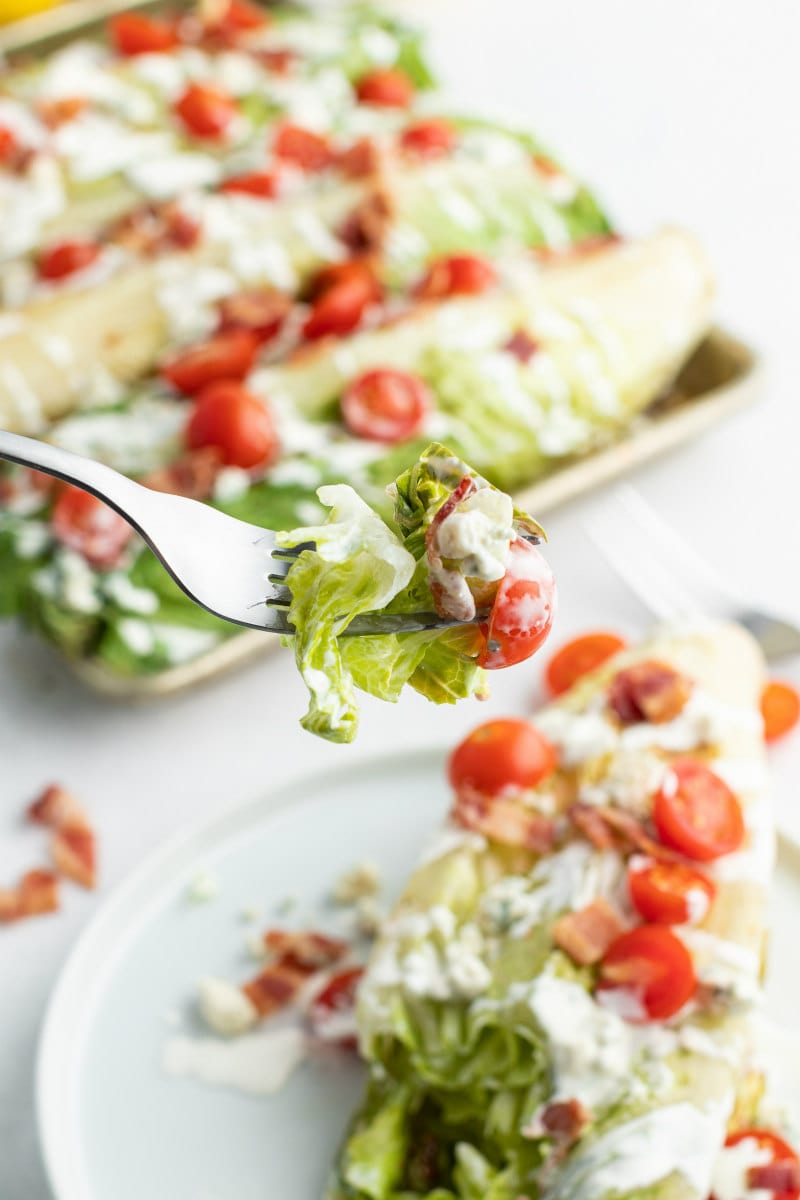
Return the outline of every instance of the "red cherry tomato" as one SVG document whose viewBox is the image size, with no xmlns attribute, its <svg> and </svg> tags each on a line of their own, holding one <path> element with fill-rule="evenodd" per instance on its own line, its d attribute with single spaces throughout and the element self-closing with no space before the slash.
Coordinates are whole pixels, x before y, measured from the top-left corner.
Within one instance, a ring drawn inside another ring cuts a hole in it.
<svg viewBox="0 0 800 1200">
<path fill-rule="evenodd" d="M 372 370 L 358 377 L 347 387 L 341 402 L 343 420 L 350 431 L 358 436 L 377 441 L 392 443 L 408 440 L 420 431 L 434 403 L 427 385 L 419 378 L 409 373 L 390 368 Z"/>
<path fill-rule="evenodd" d="M 114 566 L 119 560 L 122 551 L 133 536 L 133 529 L 119 514 L 91 494 L 71 485 L 64 485 L 57 497 L 51 515 L 51 525 L 55 536 L 59 542 L 82 555 L 95 567 L 106 568 Z"/>
<path fill-rule="evenodd" d="M 560 648 L 551 659 L 546 668 L 546 680 L 548 688 L 553 696 L 558 696 L 569 690 L 579 679 L 595 670 L 625 646 L 624 640 L 612 633 L 599 632 L 586 634 L 572 640 Z"/>
<path fill-rule="evenodd" d="M 191 83 L 175 105 L 175 112 L 192 135 L 208 139 L 220 139 L 225 133 L 234 119 L 238 111 L 236 102 L 232 96 L 222 89 L 208 84 Z"/>
<path fill-rule="evenodd" d="M 313 1034 L 324 1041 L 350 1049 L 357 1049 L 357 1035 L 354 1016 L 358 989 L 364 974 L 363 967 L 354 967 L 334 975 L 312 1001 L 309 1011 L 309 1021 Z"/>
<path fill-rule="evenodd" d="M 534 788 L 555 770 L 558 761 L 556 750 L 534 726 L 524 720 L 508 718 L 490 721 L 476 728 L 452 753 L 448 769 L 450 783 L 457 792 L 467 788 L 489 795 L 496 795 L 505 791 L 519 791 Z"/>
<path fill-rule="evenodd" d="M 91 265 L 100 255 L 101 247 L 94 242 L 82 241 L 66 241 L 50 247 L 42 252 L 38 262 L 39 277 L 48 280 L 56 280 L 65 278 Z"/>
<path fill-rule="evenodd" d="M 19 142 L 14 132 L 6 127 L 0 126 L 0 163 L 7 163 L 12 164 L 17 158 L 20 148 Z"/>
<path fill-rule="evenodd" d="M 233 36 L 238 33 L 250 31 L 261 27 L 269 22 L 269 18 L 262 8 L 246 0 L 229 0 L 224 10 L 211 24 L 214 31 Z"/>
<path fill-rule="evenodd" d="M 537 549 L 518 537 L 511 545 L 508 569 L 498 588 L 488 623 L 480 627 L 485 639 L 485 647 L 478 661 L 485 669 L 499 669 L 517 664 L 527 659 L 537 651 L 549 634 L 555 614 L 556 590 L 554 578 L 546 561 Z"/>
<path fill-rule="evenodd" d="M 628 869 L 628 885 L 632 903 L 644 920 L 657 924 L 677 925 L 700 919 L 707 913 L 716 895 L 716 886 L 710 879 L 691 867 L 682 863 L 653 861 L 640 868 L 633 862 Z"/>
<path fill-rule="evenodd" d="M 655 798 L 653 817 L 660 839 L 664 844 L 696 861 L 709 861 L 738 850 L 744 840 L 745 828 L 741 805 L 727 784 L 706 765 L 687 759 L 672 762 L 664 785 Z"/>
<path fill-rule="evenodd" d="M 210 383 L 225 379 L 241 380 L 248 374 L 255 360 L 260 340 L 252 330 L 232 329 L 220 333 L 205 341 L 189 348 L 161 368 L 162 375 L 178 390 L 191 396 Z"/>
<path fill-rule="evenodd" d="M 760 705 L 764 723 L 765 738 L 769 742 L 777 740 L 792 730 L 800 720 L 800 695 L 792 684 L 772 679 L 765 687 L 762 693 Z"/>
<path fill-rule="evenodd" d="M 209 446 L 217 449 L 223 462 L 228 465 L 249 469 L 266 466 L 275 460 L 279 451 L 278 438 L 269 412 L 261 401 L 236 381 L 227 380 L 211 384 L 198 395 L 186 429 L 186 443 L 191 450 Z"/>
<path fill-rule="evenodd" d="M 220 191 L 224 193 L 234 193 L 245 194 L 262 199 L 274 199 L 279 193 L 279 178 L 277 172 L 265 171 L 258 171 L 230 177 L 221 184 Z"/>
<path fill-rule="evenodd" d="M 311 312 L 303 327 L 303 336 L 309 340 L 316 340 L 328 336 L 342 336 L 357 328 L 369 307 L 376 299 L 375 281 L 354 276 L 325 289 L 313 303 Z"/>
<path fill-rule="evenodd" d="M 355 86 L 359 102 L 382 107 L 407 108 L 414 99 L 415 91 L 414 84 L 405 72 L 397 68 L 374 70 L 363 76 Z"/>
<path fill-rule="evenodd" d="M 783 1139 L 768 1129 L 743 1129 L 728 1136 L 724 1145 L 729 1148 L 736 1146 L 749 1139 L 757 1143 L 758 1148 L 769 1153 L 770 1161 L 755 1169 L 756 1178 L 749 1185 L 755 1191 L 762 1189 L 771 1193 L 772 1200 L 800 1200 L 800 1187 L 792 1187 L 782 1190 L 776 1190 L 768 1184 L 769 1169 L 777 1164 L 791 1169 L 790 1173 L 797 1178 L 800 1173 L 797 1168 L 800 1158 L 793 1148 Z M 757 1174 L 762 1171 L 768 1178 L 758 1181 Z"/>
<path fill-rule="evenodd" d="M 304 171 L 311 172 L 321 171 L 332 164 L 335 156 L 333 148 L 327 138 L 313 131 L 294 124 L 284 124 L 275 133 L 273 145 L 274 152 L 277 157 L 291 163 Z"/>
<path fill-rule="evenodd" d="M 496 284 L 497 276 L 493 266 L 484 259 L 470 255 L 455 255 L 436 261 L 414 291 L 417 296 L 424 299 L 439 299 L 457 295 L 469 295 L 480 294 Z"/>
<path fill-rule="evenodd" d="M 361 284 L 374 300 L 381 300 L 383 293 L 383 289 L 370 262 L 362 258 L 354 258 L 331 264 L 320 269 L 313 277 L 308 287 L 308 295 L 314 301 L 326 292 L 341 284 L 356 281 Z"/>
<path fill-rule="evenodd" d="M 174 27 L 166 22 L 135 12 L 123 12 L 109 19 L 108 27 L 111 40 L 118 53 L 128 57 L 143 54 L 168 52 L 179 43 Z"/>
<path fill-rule="evenodd" d="M 403 151 L 413 156 L 425 159 L 432 159 L 445 156 L 452 152 L 457 142 L 457 131 L 450 122 L 439 118 L 429 118 L 418 122 L 405 129 L 400 138 L 400 145 Z"/>
<path fill-rule="evenodd" d="M 646 924 L 623 934 L 612 943 L 601 963 L 598 990 L 602 992 L 616 991 L 641 1007 L 641 1017 L 631 1016 L 633 1020 L 665 1020 L 677 1013 L 694 995 L 697 981 L 691 955 L 682 941 L 664 925 Z"/>
</svg>

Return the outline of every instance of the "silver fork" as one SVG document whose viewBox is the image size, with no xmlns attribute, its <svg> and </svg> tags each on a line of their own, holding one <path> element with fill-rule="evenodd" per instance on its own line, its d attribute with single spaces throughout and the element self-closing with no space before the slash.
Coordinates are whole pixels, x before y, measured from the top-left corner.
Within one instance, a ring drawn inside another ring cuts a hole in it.
<svg viewBox="0 0 800 1200">
<path fill-rule="evenodd" d="M 277 547 L 275 532 L 230 517 L 208 505 L 183 497 L 157 492 L 131 480 L 105 465 L 41 441 L 0 430 L 0 458 L 37 470 L 76 485 L 108 504 L 139 533 L 178 585 L 198 605 L 228 622 L 265 632 L 288 634 L 295 632 L 286 615 L 292 595 L 284 582 L 290 568 L 303 549 L 314 548 L 311 543 L 288 550 Z M 409 614 L 366 614 L 354 619 L 344 632 L 351 635 L 415 632 L 458 624 L 444 620 L 435 612 L 421 612 Z"/>
<path fill-rule="evenodd" d="M 800 627 L 743 600 L 655 511 L 631 485 L 621 485 L 594 505 L 584 524 L 586 531 L 603 556 L 627 585 L 657 618 L 667 621 L 683 617 L 705 614 L 732 619 L 747 628 L 760 644 L 767 659 L 775 660 L 800 653 Z"/>
</svg>

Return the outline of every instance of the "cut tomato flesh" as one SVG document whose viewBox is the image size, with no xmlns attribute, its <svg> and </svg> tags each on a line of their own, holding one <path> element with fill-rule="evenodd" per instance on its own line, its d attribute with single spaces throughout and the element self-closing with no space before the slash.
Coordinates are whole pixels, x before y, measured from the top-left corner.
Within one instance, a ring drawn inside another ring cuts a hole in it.
<svg viewBox="0 0 800 1200">
<path fill-rule="evenodd" d="M 694 995 L 697 983 L 693 962 L 689 951 L 676 935 L 663 925 L 647 924 L 625 933 L 613 943 L 602 960 L 598 993 L 614 991 L 622 994 L 620 998 L 631 1002 L 630 1008 L 623 1008 L 631 1020 L 665 1020 L 677 1013 Z"/>
<path fill-rule="evenodd" d="M 101 248 L 97 243 L 85 241 L 69 241 L 52 246 L 43 252 L 39 260 L 38 267 L 41 278 L 48 280 L 60 280 L 85 269 L 97 260 L 101 252 Z"/>
<path fill-rule="evenodd" d="M 632 903 L 641 916 L 648 922 L 674 925 L 701 920 L 707 914 L 716 894 L 716 886 L 711 880 L 690 866 L 681 863 L 653 862 L 638 867 L 634 861 L 629 868 L 628 883 Z"/>
<path fill-rule="evenodd" d="M 359 102 L 382 107 L 405 108 L 409 106 L 414 98 L 415 88 L 410 78 L 400 69 L 393 68 L 372 71 L 360 79 L 356 87 Z"/>
<path fill-rule="evenodd" d="M 704 764 L 689 759 L 673 761 L 664 784 L 655 799 L 653 817 L 661 842 L 690 858 L 699 861 L 709 861 L 738 850 L 744 841 L 745 827 L 741 804 L 725 782 Z"/>
<path fill-rule="evenodd" d="M 387 368 L 370 371 L 353 381 L 346 390 L 341 402 L 343 419 L 349 430 L 359 436 L 373 440 L 392 443 L 408 440 L 420 431 L 428 414 L 433 409 L 433 400 L 425 383 L 413 374 Z"/>
<path fill-rule="evenodd" d="M 119 54 L 129 57 L 144 54 L 168 52 L 179 43 L 175 28 L 167 22 L 151 18 L 143 14 L 134 12 L 123 12 L 110 19 L 108 27 L 111 40 Z"/>
<path fill-rule="evenodd" d="M 233 97 L 221 89 L 207 84 L 192 83 L 175 104 L 175 111 L 189 132 L 198 137 L 212 140 L 222 138 L 237 114 L 237 105 Z"/>
<path fill-rule="evenodd" d="M 224 380 L 209 385 L 199 393 L 186 430 L 186 443 L 194 451 L 204 447 L 216 448 L 224 464 L 247 470 L 267 466 L 275 460 L 279 452 L 279 442 L 271 416 L 265 405 L 238 382 Z"/>
<path fill-rule="evenodd" d="M 485 638 L 485 648 L 479 659 L 479 664 L 486 669 L 500 669 L 517 664 L 531 657 L 545 641 L 550 631 L 555 613 L 556 591 L 554 578 L 546 561 L 536 548 L 520 538 L 511 544 L 508 570 L 498 588 L 488 623 L 481 627 Z"/>
<path fill-rule="evenodd" d="M 222 380 L 241 380 L 248 374 L 254 363 L 258 351 L 259 339 L 252 330 L 237 328 L 223 331 L 206 341 L 191 347 L 162 367 L 162 374 L 176 389 L 187 395 L 192 395 L 211 383 Z"/>
<path fill-rule="evenodd" d="M 424 299 L 439 299 L 457 295 L 473 295 L 483 293 L 497 283 L 497 275 L 492 264 L 481 258 L 469 255 L 455 255 L 436 261 L 414 291 L 417 296 Z"/>
</svg>

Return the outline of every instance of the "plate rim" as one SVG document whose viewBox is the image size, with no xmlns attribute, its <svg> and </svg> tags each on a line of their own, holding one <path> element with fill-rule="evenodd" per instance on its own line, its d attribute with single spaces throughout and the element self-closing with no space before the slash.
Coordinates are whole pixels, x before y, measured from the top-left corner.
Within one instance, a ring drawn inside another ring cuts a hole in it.
<svg viewBox="0 0 800 1200">
<path fill-rule="evenodd" d="M 126 905 L 152 882 L 152 889 L 160 895 L 165 868 L 170 867 L 175 878 L 211 843 L 219 845 L 261 820 L 271 820 L 291 808 L 304 808 L 319 802 L 320 793 L 351 776 L 408 767 L 408 755 L 398 751 L 382 751 L 360 758 L 357 762 L 313 770 L 273 786 L 257 796 L 210 816 L 201 817 L 154 848 L 113 887 L 81 932 L 58 973 L 39 1032 L 34 1065 L 34 1106 L 37 1140 L 47 1180 L 56 1200 L 94 1200 L 89 1193 L 80 1190 L 68 1125 L 64 1120 L 63 1109 L 55 1101 L 78 1082 L 59 1083 L 64 1056 L 74 1056 L 82 1038 L 69 1040 L 70 1025 L 68 1019 L 74 1008 L 73 994 L 80 989 L 82 963 L 107 932 L 115 929 L 121 914 L 124 920 Z M 776 827 L 777 852 L 788 856 L 800 874 L 800 836 Z M 434 743 L 420 749 L 413 765 L 430 769 L 442 764 L 453 747 Z M 139 921 L 145 923 L 150 907 L 146 904 L 137 909 Z M 295 793 L 304 789 L 310 793 L 300 800 Z M 110 972 L 115 960 L 112 956 L 107 965 Z M 127 922 L 129 932 L 136 927 Z"/>
</svg>

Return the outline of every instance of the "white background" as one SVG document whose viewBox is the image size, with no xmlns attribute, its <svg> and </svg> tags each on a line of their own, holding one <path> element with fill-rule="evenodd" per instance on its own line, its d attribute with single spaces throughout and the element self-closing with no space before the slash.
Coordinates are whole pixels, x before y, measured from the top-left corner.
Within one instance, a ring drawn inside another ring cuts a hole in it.
<svg viewBox="0 0 800 1200">
<path fill-rule="evenodd" d="M 434 23 L 442 72 L 465 105 L 514 109 L 597 187 L 622 229 L 644 232 L 665 221 L 685 224 L 703 237 L 719 273 L 719 317 L 761 349 L 770 371 L 764 403 L 693 445 L 648 468 L 633 482 L 746 595 L 800 616 L 799 511 L 800 161 L 798 147 L 800 11 L 793 0 L 532 0 L 415 0 L 412 7 Z M 539 666 L 526 664 L 497 678 L 491 703 L 439 712 L 412 694 L 396 708 L 365 701 L 360 739 L 353 748 L 328 746 L 304 734 L 297 723 L 304 706 L 303 689 L 285 653 L 193 694 L 148 708 L 117 707 L 85 693 L 44 647 L 11 627 L 0 628 L 0 883 L 10 882 L 44 854 L 42 836 L 21 824 L 22 809 L 48 780 L 63 781 L 87 803 L 100 832 L 102 884 L 96 897 L 65 886 L 62 914 L 0 930 L 0 1200 L 46 1200 L 49 1194 L 37 1153 L 33 1111 L 33 1075 L 36 1035 L 58 970 L 82 927 L 108 892 L 149 850 L 186 825 L 254 797 L 291 776 L 392 750 L 453 742 L 480 719 L 529 709 L 539 695 Z M 574 630 L 609 626 L 633 635 L 647 628 L 647 614 L 610 573 L 581 531 L 580 517 L 589 500 L 549 517 L 550 557 L 559 577 L 562 605 L 553 645 Z M 800 829 L 800 738 L 774 752 L 777 803 L 783 825 Z M 800 663 L 784 669 L 800 683 Z"/>
</svg>

